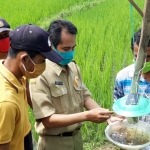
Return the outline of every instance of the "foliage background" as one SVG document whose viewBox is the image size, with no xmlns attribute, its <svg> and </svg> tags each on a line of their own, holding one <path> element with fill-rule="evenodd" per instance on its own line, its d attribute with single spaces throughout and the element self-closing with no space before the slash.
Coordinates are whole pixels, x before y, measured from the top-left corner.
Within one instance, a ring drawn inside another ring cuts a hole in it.
<svg viewBox="0 0 150 150">
<path fill-rule="evenodd" d="M 57 0 L 53 1 L 47 0 L 22 0 L 18 1 L 14 0 L 6 0 L 4 1 L 0 0 L 1 7 L 0 10 L 1 17 L 5 18 L 10 24 L 13 29 L 18 26 L 24 24 L 32 23 L 40 26 L 45 29 L 47 29 L 51 21 L 58 18 L 70 20 L 72 22 L 77 26 L 78 30 L 77 41 L 77 45 L 75 55 L 75 59 L 80 67 L 82 73 L 83 79 L 85 83 L 92 93 L 93 97 L 101 106 L 106 108 L 111 109 L 113 102 L 113 90 L 115 78 L 118 71 L 128 65 L 132 63 L 132 54 L 130 48 L 130 44 L 132 33 L 132 25 L 134 22 L 134 32 L 141 27 L 141 23 L 142 19 L 140 15 L 133 9 L 131 13 L 129 1 L 125 0 L 80 0 Z M 84 145 L 84 149 L 90 150 L 94 147 L 99 146 L 105 143 L 104 128 L 105 130 L 106 125 L 105 123 L 101 124 L 97 124 L 86 122 L 84 127 L 82 128 L 83 138 L 85 143 Z M 31 109 L 29 109 L 29 113 L 32 126 L 35 138 L 37 139 L 38 137 L 34 130 L 34 124 L 35 120 Z M 134 0 L 140 7 L 143 11 L 144 4 L 144 0 Z M 134 20 L 130 18 L 132 13 L 134 16 Z"/>
</svg>

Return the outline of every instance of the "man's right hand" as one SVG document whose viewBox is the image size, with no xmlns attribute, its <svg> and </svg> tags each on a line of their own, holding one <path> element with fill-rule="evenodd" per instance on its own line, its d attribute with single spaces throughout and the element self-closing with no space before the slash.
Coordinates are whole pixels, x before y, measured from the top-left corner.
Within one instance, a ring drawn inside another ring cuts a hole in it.
<svg viewBox="0 0 150 150">
<path fill-rule="evenodd" d="M 87 111 L 87 116 L 86 114 L 87 121 L 90 121 L 96 123 L 100 123 L 104 122 L 108 119 L 110 118 L 113 113 L 113 111 L 109 111 L 108 109 L 102 108 L 97 108 Z"/>
</svg>

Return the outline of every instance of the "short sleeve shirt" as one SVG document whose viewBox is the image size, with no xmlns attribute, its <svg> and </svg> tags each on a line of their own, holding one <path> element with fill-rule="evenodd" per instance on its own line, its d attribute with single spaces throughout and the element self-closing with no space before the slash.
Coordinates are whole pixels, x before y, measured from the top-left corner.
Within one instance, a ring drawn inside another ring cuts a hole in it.
<svg viewBox="0 0 150 150">
<path fill-rule="evenodd" d="M 91 95 L 89 91 L 86 87 L 81 78 L 81 76 L 79 68 L 74 62 L 71 62 L 68 66 L 68 71 L 66 71 L 60 66 L 48 60 L 46 62 L 46 69 L 42 75 L 35 79 L 30 80 L 30 92 L 33 106 L 33 110 L 35 118 L 39 119 L 50 116 L 54 114 L 71 114 L 81 112 L 83 111 L 84 103 L 84 101 L 91 97 Z M 80 127 L 84 124 L 82 123 L 77 123 L 66 127 L 46 129 L 41 122 L 37 122 L 35 126 L 36 127 L 36 131 L 40 134 L 56 135 L 61 133 L 66 132 L 72 131 L 79 127 Z"/>
<path fill-rule="evenodd" d="M 20 83 L 15 76 L 6 68 L 4 66 L 0 60 L 0 113 L 1 117 L 0 122 L 0 144 L 10 143 L 9 150 L 17 150 L 19 147 L 19 150 L 24 150 L 24 137 L 28 134 L 31 129 L 31 127 L 28 116 L 28 108 L 26 94 L 26 88 L 25 84 L 26 82 L 25 78 L 21 78 Z"/>
<path fill-rule="evenodd" d="M 135 67 L 135 65 L 133 64 L 131 65 L 130 65 L 118 72 L 116 79 L 114 91 L 114 100 L 116 100 L 124 96 L 129 94 L 130 93 L 132 81 L 134 73 Z M 138 92 L 140 95 L 145 97 L 149 99 L 150 99 L 150 82 L 147 82 L 143 77 L 142 75 L 140 78 L 139 86 L 138 91 Z M 148 115 L 140 117 L 140 121 L 141 120 L 145 122 L 150 123 L 150 114 L 148 114 Z"/>
</svg>

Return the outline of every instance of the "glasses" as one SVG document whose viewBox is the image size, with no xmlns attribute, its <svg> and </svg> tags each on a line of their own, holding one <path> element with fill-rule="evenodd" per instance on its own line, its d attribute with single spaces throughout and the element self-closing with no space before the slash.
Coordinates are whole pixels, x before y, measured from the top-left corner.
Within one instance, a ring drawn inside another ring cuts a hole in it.
<svg viewBox="0 0 150 150">
<path fill-rule="evenodd" d="M 4 31 L 0 33 L 0 39 L 3 39 L 9 37 L 10 31 Z"/>
</svg>

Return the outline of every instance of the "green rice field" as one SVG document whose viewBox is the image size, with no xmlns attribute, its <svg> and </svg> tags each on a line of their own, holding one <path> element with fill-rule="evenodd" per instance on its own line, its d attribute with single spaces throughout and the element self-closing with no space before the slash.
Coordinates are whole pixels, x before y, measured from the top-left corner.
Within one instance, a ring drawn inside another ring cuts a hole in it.
<svg viewBox="0 0 150 150">
<path fill-rule="evenodd" d="M 98 102 L 101 106 L 106 108 L 111 109 L 113 102 L 113 89 L 116 75 L 119 70 L 132 63 L 133 61 L 132 53 L 130 49 L 130 43 L 133 30 L 135 31 L 141 27 L 142 19 L 138 12 L 134 8 L 132 13 L 128 0 L 60 0 L 51 1 L 47 0 L 23 0 L 19 1 L 13 0 L 8 0 L 6 1 L 1 1 L 0 16 L 4 18 L 9 22 L 13 29 L 18 26 L 22 24 L 32 23 L 37 25 L 45 29 L 47 29 L 51 21 L 58 18 L 63 19 L 69 20 L 75 24 L 78 29 L 77 44 L 75 54 L 75 60 L 80 67 L 82 74 L 83 79 L 85 83 L 91 92 L 94 100 Z M 86 122 L 82 130 L 84 142 L 84 150 L 92 150 L 96 147 L 106 144 L 106 139 L 104 134 L 104 130 L 107 125 L 105 123 L 101 124 L 97 124 Z M 32 110 L 29 109 L 29 113 L 35 138 L 38 139 L 38 135 L 34 132 L 34 118 L 32 114 Z M 144 5 L 144 0 L 134 0 L 143 11 Z M 130 17 L 133 15 L 134 19 Z"/>
</svg>

